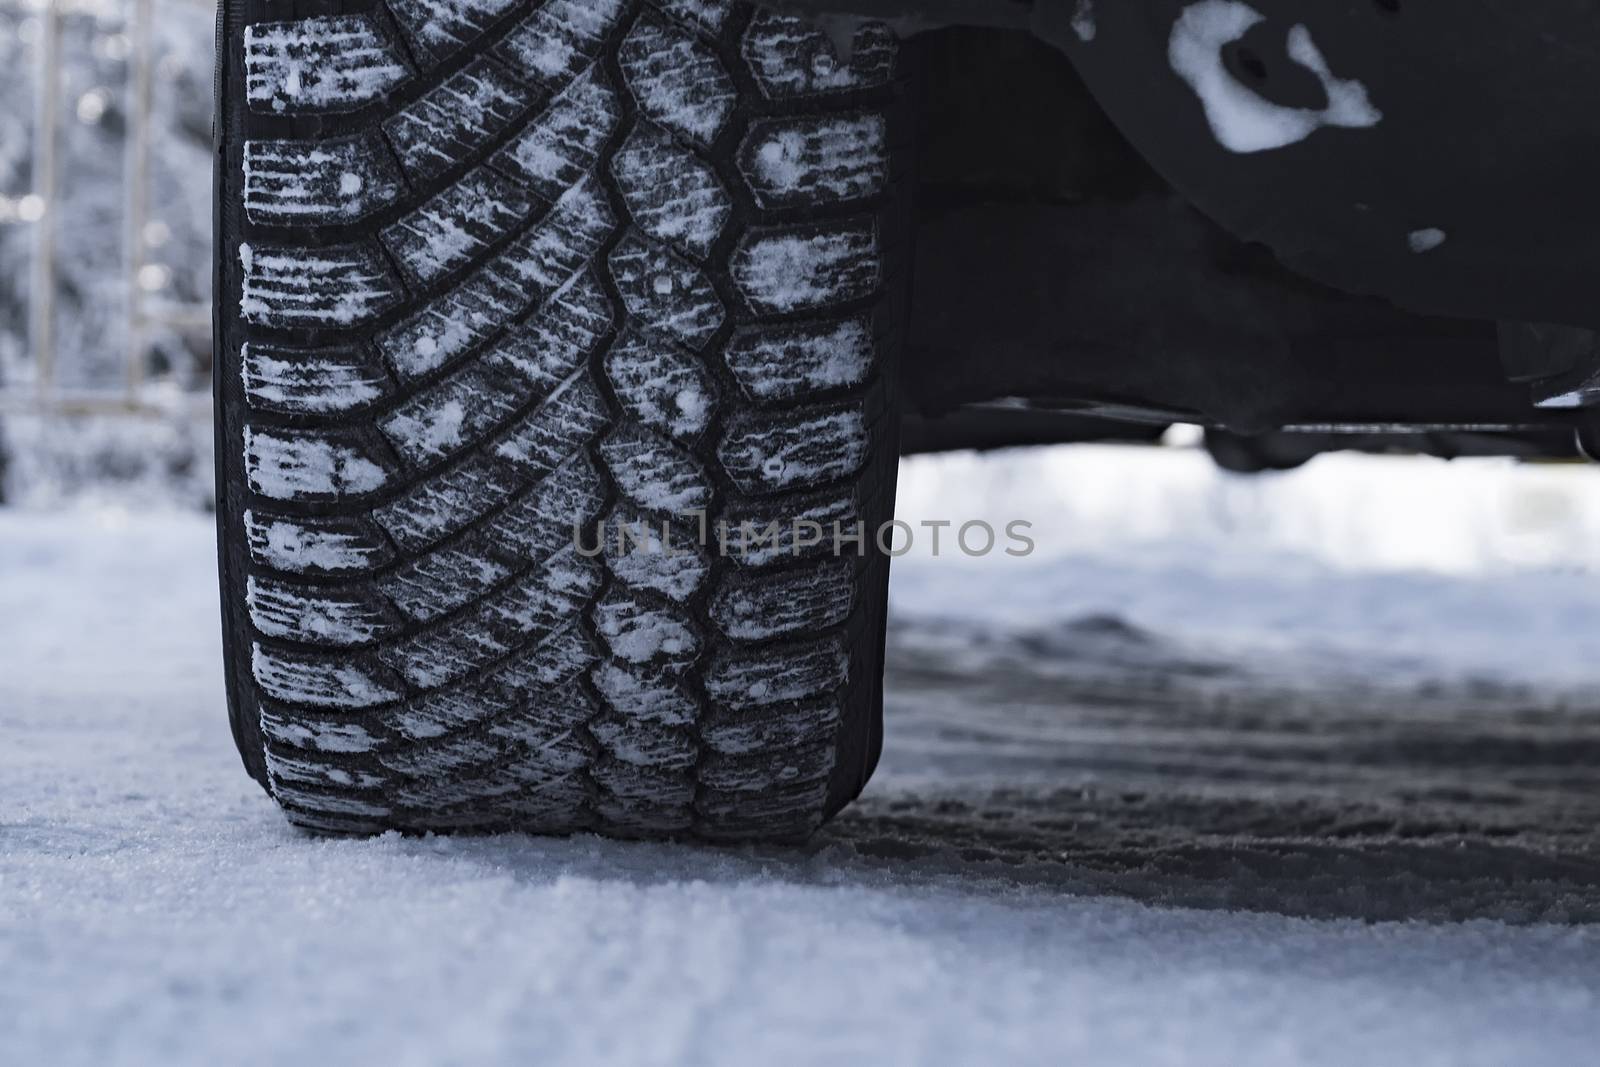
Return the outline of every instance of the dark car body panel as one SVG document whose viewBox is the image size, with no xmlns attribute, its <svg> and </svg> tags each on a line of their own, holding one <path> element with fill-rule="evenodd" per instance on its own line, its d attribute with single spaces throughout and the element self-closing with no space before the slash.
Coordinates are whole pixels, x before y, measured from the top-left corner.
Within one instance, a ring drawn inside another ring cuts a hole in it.
<svg viewBox="0 0 1600 1067">
<path fill-rule="evenodd" d="M 766 5 L 814 20 L 847 49 L 861 20 L 883 20 L 929 53 L 908 406 L 931 418 L 1007 397 L 974 440 L 988 441 L 1019 404 L 1122 420 L 1193 421 L 1254 435 L 1283 429 L 1356 434 L 1482 432 L 1504 438 L 1508 454 L 1570 455 L 1573 428 L 1600 438 L 1600 182 L 1600 3 L 1569 0 L 1451 4 L 1418 0 L 762 0 Z M 1174 36 L 1201 14 L 1236 24 L 1203 57 L 1255 105 L 1293 116 L 1321 111 L 1354 85 L 1374 120 L 1335 122 L 1265 145 L 1223 135 L 1192 70 L 1174 62 Z M 960 447 L 968 438 L 932 431 L 926 447 Z M 1482 449 L 1478 438 L 1439 446 L 1441 455 Z M 1073 440 L 1087 431 L 1080 421 L 1062 432 Z"/>
<path fill-rule="evenodd" d="M 1240 154 L 1218 143 L 1197 93 L 1174 70 L 1169 53 L 1176 24 L 1196 0 L 1042 0 L 1031 4 L 1000 0 L 780 0 L 783 8 L 889 17 L 908 34 L 951 23 L 1021 27 L 1065 53 L 1120 131 L 1172 186 L 1237 237 L 1268 246 L 1292 270 L 1349 292 L 1380 294 L 1418 312 L 1600 326 L 1600 5 L 1584 0 L 1425 2 L 1418 0 L 1218 0 L 1254 11 L 1261 20 L 1243 37 L 1260 77 L 1234 72 L 1267 102 L 1315 108 L 1321 86 L 1286 50 L 1290 31 L 1303 25 L 1337 78 L 1359 81 L 1383 118 L 1369 128 L 1325 128 L 1283 148 Z M 1424 253 L 1412 251 L 1410 234 L 1437 230 L 1446 239 Z"/>
</svg>

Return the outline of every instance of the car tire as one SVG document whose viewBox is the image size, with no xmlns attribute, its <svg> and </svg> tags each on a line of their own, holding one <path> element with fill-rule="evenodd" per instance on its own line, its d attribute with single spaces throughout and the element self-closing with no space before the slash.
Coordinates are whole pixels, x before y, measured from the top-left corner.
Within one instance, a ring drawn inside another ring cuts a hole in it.
<svg viewBox="0 0 1600 1067">
<path fill-rule="evenodd" d="M 894 35 L 877 23 L 826 34 L 809 22 L 721 0 L 389 0 L 388 5 L 226 0 L 219 16 L 216 381 L 221 585 L 232 727 L 246 766 L 297 825 L 320 832 L 492 830 L 738 839 L 801 839 L 860 792 L 878 759 L 888 559 L 876 535 L 893 515 L 898 428 L 895 376 L 906 316 L 910 76 Z"/>
</svg>

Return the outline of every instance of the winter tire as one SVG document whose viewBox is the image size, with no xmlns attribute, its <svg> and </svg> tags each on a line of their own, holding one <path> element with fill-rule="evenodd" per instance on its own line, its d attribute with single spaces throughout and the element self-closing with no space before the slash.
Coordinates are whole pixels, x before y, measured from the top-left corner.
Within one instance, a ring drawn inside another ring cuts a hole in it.
<svg viewBox="0 0 1600 1067">
<path fill-rule="evenodd" d="M 497 829 L 730 839 L 800 838 L 859 793 L 878 758 L 887 561 L 873 534 L 892 517 L 898 426 L 891 400 L 905 307 L 906 76 L 893 35 L 877 24 L 824 34 L 809 22 L 721 0 L 393 0 L 361 3 L 224 0 L 219 24 L 217 370 L 220 560 L 232 727 L 247 767 L 298 825 L 322 831 Z"/>
</svg>

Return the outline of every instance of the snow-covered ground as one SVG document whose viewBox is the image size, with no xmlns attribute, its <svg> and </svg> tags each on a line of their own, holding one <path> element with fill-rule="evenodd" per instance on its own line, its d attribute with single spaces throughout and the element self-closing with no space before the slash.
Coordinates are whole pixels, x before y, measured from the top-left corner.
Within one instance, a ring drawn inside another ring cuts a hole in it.
<svg viewBox="0 0 1600 1067">
<path fill-rule="evenodd" d="M 529 838 L 318 840 L 291 831 L 240 767 L 225 725 L 210 521 L 194 514 L 0 510 L 0 1063 L 866 1063 L 1571 1064 L 1591 1061 L 1600 1033 L 1600 869 L 1600 661 L 1591 653 L 1600 607 L 1600 470 L 1332 456 L 1282 478 L 1226 480 L 1194 452 L 1085 448 L 907 462 L 902 517 L 1032 521 L 1037 550 L 1027 558 L 911 553 L 896 564 L 884 765 L 861 803 L 804 849 L 723 849 Z"/>
</svg>

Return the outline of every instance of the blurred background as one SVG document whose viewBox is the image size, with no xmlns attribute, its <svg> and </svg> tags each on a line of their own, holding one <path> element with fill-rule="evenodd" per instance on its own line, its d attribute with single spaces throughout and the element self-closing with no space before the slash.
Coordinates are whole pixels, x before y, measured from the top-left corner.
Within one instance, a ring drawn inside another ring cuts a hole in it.
<svg viewBox="0 0 1600 1067">
<path fill-rule="evenodd" d="M 114 493 L 135 500 L 205 506 L 211 498 L 209 458 L 211 131 L 214 8 L 201 0 L 0 0 L 0 278 L 0 453 L 6 466 L 0 489 L 11 503 L 45 504 L 91 493 Z"/>
</svg>

